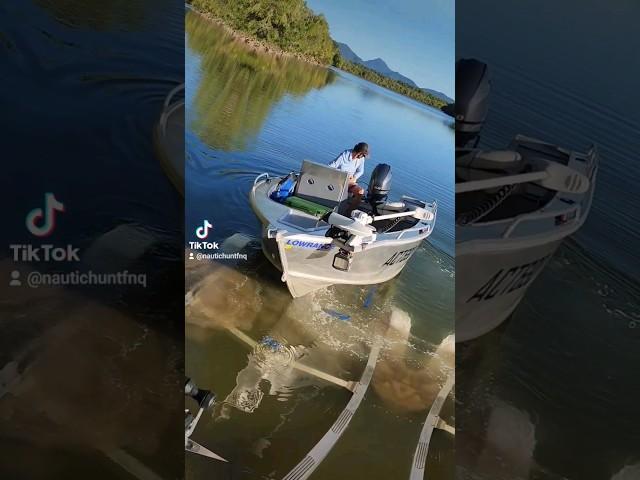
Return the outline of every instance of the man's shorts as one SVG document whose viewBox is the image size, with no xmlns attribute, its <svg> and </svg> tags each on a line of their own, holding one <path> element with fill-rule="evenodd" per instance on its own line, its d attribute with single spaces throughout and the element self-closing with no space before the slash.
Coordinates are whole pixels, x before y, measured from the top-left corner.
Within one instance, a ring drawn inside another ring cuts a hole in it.
<svg viewBox="0 0 640 480">
<path fill-rule="evenodd" d="M 348 190 L 349 193 L 353 195 L 360 194 L 364 193 L 364 192 L 363 188 L 359 186 L 360 185 L 354 183 L 354 184 L 349 185 Z"/>
</svg>

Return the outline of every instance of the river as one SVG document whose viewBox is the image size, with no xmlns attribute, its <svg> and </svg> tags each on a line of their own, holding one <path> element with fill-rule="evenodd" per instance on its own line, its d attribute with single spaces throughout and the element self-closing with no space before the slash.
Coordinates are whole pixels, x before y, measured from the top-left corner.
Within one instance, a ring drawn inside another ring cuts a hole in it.
<svg viewBox="0 0 640 480">
<path fill-rule="evenodd" d="M 405 331 L 383 335 L 384 347 L 369 391 L 347 431 L 313 478 L 402 478 L 408 474 L 422 423 L 448 370 L 442 352 L 453 347 L 442 341 L 453 332 L 453 132 L 450 119 L 440 112 L 338 70 L 322 68 L 248 49 L 244 44 L 193 11 L 186 12 L 186 242 L 196 240 L 192 233 L 206 218 L 214 225 L 210 239 L 247 254 L 247 260 L 217 264 L 187 260 L 186 289 L 191 300 L 187 309 L 186 344 L 186 371 L 204 388 L 213 388 L 222 403 L 202 421 L 193 438 L 232 461 L 228 465 L 193 456 L 187 458 L 187 478 L 282 478 L 327 431 L 350 397 L 348 391 L 293 371 L 258 348 L 252 350 L 238 335 L 238 331 L 257 341 L 275 337 L 284 347 L 282 354 L 294 357 L 302 351 L 310 365 L 346 379 L 358 379 L 380 328 L 392 317 L 409 328 Z M 325 164 L 359 141 L 369 142 L 371 152 L 362 181 L 366 182 L 376 162 L 393 166 L 392 196 L 409 195 L 439 202 L 438 217 L 434 233 L 422 244 L 400 277 L 378 287 L 335 287 L 293 301 L 275 269 L 263 256 L 259 244 L 260 226 L 249 205 L 248 194 L 255 177 L 262 172 L 281 174 L 297 169 L 305 158 Z M 451 478 L 453 470 L 453 440 L 438 431 L 427 463 L 431 478 Z M 450 400 L 443 413 L 450 422 L 454 422 Z M 243 395 L 245 411 L 238 408 Z"/>
</svg>

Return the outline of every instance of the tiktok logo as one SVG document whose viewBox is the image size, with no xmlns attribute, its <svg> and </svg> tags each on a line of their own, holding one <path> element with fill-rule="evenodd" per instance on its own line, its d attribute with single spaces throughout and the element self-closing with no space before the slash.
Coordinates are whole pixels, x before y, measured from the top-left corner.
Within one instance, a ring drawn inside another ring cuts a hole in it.
<svg viewBox="0 0 640 480">
<path fill-rule="evenodd" d="M 204 224 L 196 229 L 196 236 L 201 239 L 205 239 L 208 237 L 210 229 L 214 226 L 207 220 L 204 220 Z"/>
<path fill-rule="evenodd" d="M 38 237 L 45 237 L 51 234 L 55 228 L 56 224 L 55 218 L 56 212 L 64 212 L 64 205 L 56 199 L 53 193 L 45 193 L 45 205 L 44 210 L 41 208 L 36 208 L 30 211 L 26 217 L 26 226 L 30 233 Z"/>
</svg>

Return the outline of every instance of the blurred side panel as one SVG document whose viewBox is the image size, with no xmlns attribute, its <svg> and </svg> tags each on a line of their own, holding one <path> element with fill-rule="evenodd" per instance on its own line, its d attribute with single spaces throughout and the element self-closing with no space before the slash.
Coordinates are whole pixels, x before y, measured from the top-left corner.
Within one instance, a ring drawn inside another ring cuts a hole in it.
<svg viewBox="0 0 640 480">
<path fill-rule="evenodd" d="M 0 477 L 9 479 L 88 478 L 182 478 L 184 467 L 182 439 L 183 369 L 183 208 L 180 196 L 161 166 L 163 147 L 156 132 L 168 93 L 184 80 L 184 3 L 173 0 L 64 0 L 7 0 L 0 3 L 0 134 L 2 218 L 0 264 Z"/>
<path fill-rule="evenodd" d="M 634 41 L 640 7 L 630 1 L 529 1 L 519 2 L 458 0 L 456 11 L 456 277 L 457 477 L 463 479 L 640 479 L 640 438 L 637 430 L 640 395 L 638 349 L 640 338 L 639 288 L 640 258 L 636 247 L 640 224 L 634 213 L 640 199 L 636 186 L 640 172 L 636 159 L 640 144 L 640 62 Z"/>
</svg>

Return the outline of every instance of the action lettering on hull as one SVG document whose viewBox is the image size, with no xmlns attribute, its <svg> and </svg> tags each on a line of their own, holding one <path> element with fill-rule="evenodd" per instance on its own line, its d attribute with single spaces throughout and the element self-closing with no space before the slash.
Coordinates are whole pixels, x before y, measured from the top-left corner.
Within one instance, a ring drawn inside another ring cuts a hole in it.
<svg viewBox="0 0 640 480">
<path fill-rule="evenodd" d="M 407 261 L 410 257 L 417 247 L 415 247 L 410 249 L 398 252 L 394 254 L 383 264 L 388 266 Z"/>
<path fill-rule="evenodd" d="M 550 258 L 550 254 L 532 262 L 512 267 L 508 269 L 501 269 L 491 276 L 474 295 L 467 300 L 467 303 L 473 301 L 484 301 L 513 292 L 529 285 L 541 270 L 545 263 Z"/>
</svg>

